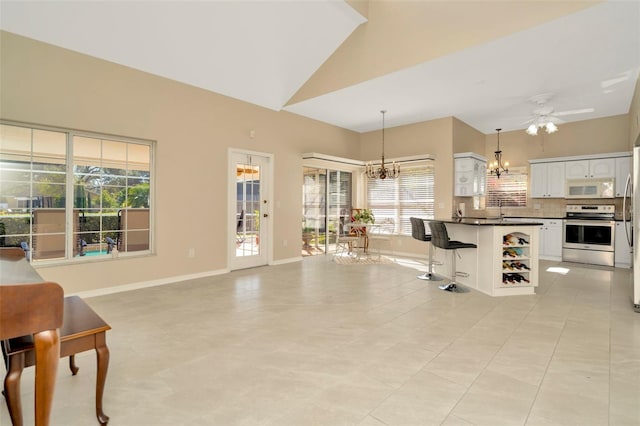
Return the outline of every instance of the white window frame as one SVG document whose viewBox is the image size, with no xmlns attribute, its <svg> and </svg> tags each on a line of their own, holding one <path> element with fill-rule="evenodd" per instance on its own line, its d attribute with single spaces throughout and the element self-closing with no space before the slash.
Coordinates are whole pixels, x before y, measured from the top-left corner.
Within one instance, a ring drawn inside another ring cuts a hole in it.
<svg viewBox="0 0 640 426">
<path fill-rule="evenodd" d="M 60 258 L 34 260 L 35 264 L 40 265 L 112 260 L 118 257 L 131 257 L 146 256 L 155 253 L 155 182 L 156 178 L 155 167 L 156 160 L 155 155 L 156 142 L 139 138 L 115 136 L 96 132 L 82 131 L 66 128 L 24 123 L 5 120 L 0 120 L 0 124 L 10 126 L 26 128 L 32 130 L 39 130 L 63 133 L 66 135 L 66 155 L 64 159 L 66 168 L 65 222 L 65 256 Z M 113 255 L 77 257 L 73 255 L 75 241 L 74 232 L 74 169 L 73 140 L 78 136 L 132 144 L 148 145 L 150 153 L 149 178 L 149 249 L 129 252 L 117 252 Z M 34 233 L 33 226 L 30 226 L 29 235 L 29 241 L 32 241 Z M 32 179 L 29 184 L 34 184 Z"/>
</svg>

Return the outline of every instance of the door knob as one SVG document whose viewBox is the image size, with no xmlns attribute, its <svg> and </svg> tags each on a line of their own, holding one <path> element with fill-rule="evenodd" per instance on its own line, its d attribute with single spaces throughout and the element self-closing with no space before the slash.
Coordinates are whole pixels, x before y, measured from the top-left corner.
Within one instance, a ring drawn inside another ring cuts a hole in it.
<svg viewBox="0 0 640 426">
<path fill-rule="evenodd" d="M 268 217 L 268 214 L 264 213 L 266 214 L 263 214 L 263 217 L 266 218 Z"/>
</svg>

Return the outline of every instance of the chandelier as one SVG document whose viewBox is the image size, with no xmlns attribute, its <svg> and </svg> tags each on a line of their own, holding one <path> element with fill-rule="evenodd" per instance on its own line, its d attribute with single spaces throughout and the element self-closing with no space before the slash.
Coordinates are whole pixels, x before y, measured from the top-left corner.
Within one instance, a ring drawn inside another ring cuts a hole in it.
<svg viewBox="0 0 640 426">
<path fill-rule="evenodd" d="M 381 111 L 382 117 L 382 150 L 381 163 L 379 167 L 376 167 L 371 161 L 366 164 L 365 172 L 366 176 L 370 179 L 384 179 L 388 178 L 393 179 L 398 178 L 400 173 L 400 168 L 395 161 L 392 164 L 391 168 L 387 168 L 385 164 L 384 149 L 384 133 L 385 127 L 384 120 L 386 109 Z"/>
<path fill-rule="evenodd" d="M 536 122 L 531 124 L 526 130 L 526 133 L 533 136 L 537 134 L 539 128 L 545 128 L 546 132 L 550 134 L 558 131 L 558 127 L 551 121 L 544 117 L 540 117 Z"/>
<path fill-rule="evenodd" d="M 502 163 L 502 152 L 500 149 L 499 134 L 502 129 L 496 129 L 497 133 L 497 149 L 495 152 L 495 161 L 491 162 L 488 167 L 491 175 L 496 175 L 499 179 L 502 174 L 508 173 L 508 168 L 509 164 L 508 161 Z"/>
</svg>

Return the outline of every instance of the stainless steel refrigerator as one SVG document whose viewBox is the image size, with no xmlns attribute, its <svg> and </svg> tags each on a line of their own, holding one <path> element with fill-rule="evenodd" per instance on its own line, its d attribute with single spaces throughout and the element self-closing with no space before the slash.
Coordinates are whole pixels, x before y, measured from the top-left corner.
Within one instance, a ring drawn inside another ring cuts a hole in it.
<svg viewBox="0 0 640 426">
<path fill-rule="evenodd" d="M 633 152 L 633 168 L 631 173 L 632 177 L 627 182 L 627 189 L 624 199 L 625 203 L 630 202 L 630 206 L 631 234 L 628 238 L 629 244 L 633 248 L 633 242 L 640 242 L 640 146 L 635 146 Z M 633 302 L 635 311 L 640 313 L 640 251 L 637 247 L 633 252 Z M 624 218 L 627 216 L 627 212 L 623 211 Z M 630 193 L 630 198 L 626 196 Z"/>
</svg>

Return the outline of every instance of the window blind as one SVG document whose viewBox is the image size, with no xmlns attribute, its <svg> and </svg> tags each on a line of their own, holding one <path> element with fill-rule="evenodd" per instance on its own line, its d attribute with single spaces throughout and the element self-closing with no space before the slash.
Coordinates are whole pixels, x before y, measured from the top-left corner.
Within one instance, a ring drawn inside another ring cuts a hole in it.
<svg viewBox="0 0 640 426">
<path fill-rule="evenodd" d="M 387 218 L 393 219 L 396 224 L 396 232 L 403 235 L 411 235 L 411 228 L 410 217 L 419 217 L 427 219 L 434 219 L 434 166 L 430 163 L 425 165 L 402 168 L 399 178 L 382 180 L 367 179 L 367 194 L 368 208 L 372 210 L 377 222 Z"/>
<path fill-rule="evenodd" d="M 486 206 L 489 207 L 520 207 L 526 207 L 527 197 L 527 192 L 528 176 L 525 172 L 511 172 L 501 175 L 499 179 L 494 175 L 487 174 L 487 187 Z"/>
</svg>

